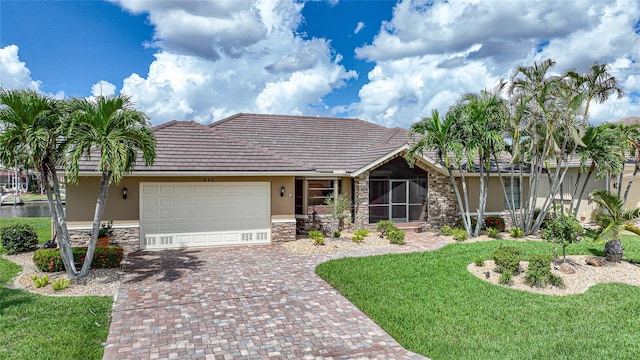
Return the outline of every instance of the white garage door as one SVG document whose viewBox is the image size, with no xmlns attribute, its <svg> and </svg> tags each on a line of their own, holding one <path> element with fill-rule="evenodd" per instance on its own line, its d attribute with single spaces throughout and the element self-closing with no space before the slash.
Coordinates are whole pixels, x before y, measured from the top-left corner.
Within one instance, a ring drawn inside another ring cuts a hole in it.
<svg viewBox="0 0 640 360">
<path fill-rule="evenodd" d="M 141 249 L 155 249 L 203 246 L 261 244 L 270 243 L 270 184 L 263 182 L 237 182 L 233 183 L 140 183 L 140 227 Z"/>
</svg>

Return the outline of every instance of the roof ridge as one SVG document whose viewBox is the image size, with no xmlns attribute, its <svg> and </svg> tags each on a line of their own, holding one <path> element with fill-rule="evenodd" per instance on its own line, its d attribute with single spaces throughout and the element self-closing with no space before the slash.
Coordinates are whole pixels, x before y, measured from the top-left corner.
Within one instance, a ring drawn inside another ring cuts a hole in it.
<svg viewBox="0 0 640 360">
<path fill-rule="evenodd" d="M 239 117 L 244 115 L 248 115 L 245 113 L 238 113 L 234 115 L 232 115 L 230 116 L 217 121 L 213 122 L 206 127 L 212 128 L 216 126 L 224 123 Z"/>
<path fill-rule="evenodd" d="M 232 135 L 228 134 L 221 130 L 204 125 L 194 121 L 191 121 L 192 125 L 196 125 L 204 130 L 208 132 L 225 138 L 233 141 L 242 145 L 250 147 L 258 150 L 263 153 L 288 162 L 295 165 L 299 166 L 307 170 L 316 170 L 307 164 L 297 160 L 293 159 L 267 148 L 263 147 L 259 145 L 236 137 Z"/>
<path fill-rule="evenodd" d="M 389 144 L 392 139 L 401 131 L 403 130 L 403 129 L 399 127 L 395 127 L 388 130 L 381 139 L 381 141 L 379 145 Z M 408 139 L 403 141 L 403 143 L 408 143 Z"/>
<path fill-rule="evenodd" d="M 152 127 L 152 131 L 156 131 L 168 127 L 172 126 L 180 122 L 176 120 L 171 120 L 171 121 L 160 124 Z M 183 121 L 181 122 L 185 122 L 187 121 Z"/>
<path fill-rule="evenodd" d="M 343 120 L 352 121 L 356 121 L 364 123 L 371 126 L 375 126 L 379 128 L 388 130 L 389 128 L 375 123 L 358 118 L 344 117 L 315 116 L 303 115 L 272 114 L 256 113 L 243 113 L 241 112 L 223 119 L 219 120 L 208 125 L 208 126 L 212 128 L 240 117 L 249 116 L 259 117 L 276 118 L 284 119 L 285 118 L 301 119 L 334 120 L 345 121 Z"/>
</svg>

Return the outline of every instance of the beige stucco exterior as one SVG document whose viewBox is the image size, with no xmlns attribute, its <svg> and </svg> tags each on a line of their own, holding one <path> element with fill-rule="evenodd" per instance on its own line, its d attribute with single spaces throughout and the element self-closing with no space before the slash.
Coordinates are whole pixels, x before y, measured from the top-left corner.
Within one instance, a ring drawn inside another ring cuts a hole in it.
<svg viewBox="0 0 640 360">
<path fill-rule="evenodd" d="M 492 176 L 490 181 L 489 190 L 485 212 L 489 214 L 496 213 L 501 213 L 505 211 L 505 207 L 504 194 L 500 180 L 497 176 Z M 584 196 L 577 214 L 578 219 L 582 221 L 590 221 L 592 213 L 597 206 L 594 202 L 589 200 L 589 196 L 595 189 L 606 189 L 605 179 L 595 180 L 595 176 L 592 176 L 586 189 Z M 569 194 L 572 190 L 578 177 L 578 168 L 570 168 L 565 177 L 565 184 L 563 188 L 565 192 L 564 196 L 556 195 L 556 204 L 562 204 L 567 208 L 571 205 L 571 198 Z M 474 210 L 478 208 L 480 187 L 479 178 L 476 176 L 467 176 L 466 180 L 469 197 L 470 208 Z M 549 184 L 546 175 L 542 175 L 539 186 L 538 195 L 536 202 L 536 207 L 542 207 L 549 191 Z M 631 189 L 628 204 L 640 203 L 640 186 L 636 186 Z M 521 203 L 524 207 L 529 188 L 529 178 L 525 177 L 521 185 Z M 581 179 L 581 185 L 584 180 L 585 176 L 584 173 Z M 461 192 L 460 179 L 458 179 Z M 632 172 L 632 170 L 626 170 Z"/>
<path fill-rule="evenodd" d="M 224 177 L 220 176 L 210 177 L 160 177 L 146 176 L 142 177 L 128 176 L 123 179 L 119 185 L 111 184 L 104 213 L 102 217 L 105 220 L 113 220 L 117 222 L 137 222 L 139 218 L 139 195 L 140 183 L 145 182 L 265 182 L 271 183 L 271 212 L 272 216 L 280 217 L 285 216 L 293 218 L 294 210 L 294 176 L 256 177 L 252 176 L 240 177 Z M 99 177 L 81 177 L 77 185 L 68 184 L 66 192 L 66 213 L 68 222 L 85 222 L 93 219 L 99 184 Z M 123 199 L 122 190 L 127 187 L 127 199 Z M 280 197 L 281 186 L 285 186 L 285 195 Z"/>
<path fill-rule="evenodd" d="M 633 183 L 628 195 L 625 205 L 627 209 L 632 209 L 640 207 L 640 176 L 637 176 Z M 627 164 L 625 167 L 624 176 L 623 174 L 622 194 L 624 197 L 624 193 L 629 182 L 632 178 L 633 173 L 635 169 L 635 164 Z M 618 189 L 613 187 L 616 181 L 610 181 L 610 191 L 617 193 Z"/>
<path fill-rule="evenodd" d="M 505 210 L 505 198 L 503 188 L 500 180 L 497 176 L 491 175 L 489 182 L 489 187 L 485 212 L 490 214 L 495 213 L 503 213 Z M 480 182 L 478 176 L 466 176 L 467 189 L 469 198 L 470 208 L 475 213 L 479 206 Z M 521 187 L 521 199 L 523 205 L 524 203 L 524 195 L 527 194 L 528 188 L 528 182 L 526 177 Z M 461 196 L 463 196 L 461 184 L 461 178 L 458 178 L 458 183 Z"/>
<path fill-rule="evenodd" d="M 605 183 L 605 179 L 595 180 L 595 174 L 590 178 L 584 193 L 584 195 L 577 213 L 577 220 L 591 222 L 591 215 L 597 206 L 593 201 L 589 200 L 591 193 L 597 189 L 606 189 Z M 571 194 L 578 178 L 578 168 L 571 168 L 567 170 L 562 188 L 564 195 L 558 194 L 555 198 L 557 205 L 561 204 L 566 208 L 570 208 L 572 201 Z M 541 207 L 544 203 L 546 196 L 549 192 L 549 183 L 545 174 L 540 180 L 539 191 L 539 195 L 536 202 L 536 207 Z M 580 179 L 580 183 L 576 195 L 577 196 L 581 190 L 582 185 L 587 175 L 583 173 Z M 573 201 L 577 205 L 577 199 Z"/>
<path fill-rule="evenodd" d="M 104 221 L 113 220 L 118 223 L 135 223 L 139 221 L 139 195 L 140 183 L 146 182 L 271 182 L 271 215 L 275 218 L 294 218 L 294 186 L 295 176 L 219 176 L 211 177 L 195 176 L 173 177 L 137 176 L 126 176 L 119 185 L 111 184 L 104 213 L 102 217 Z M 66 191 L 66 212 L 68 222 L 77 224 L 92 221 L 99 187 L 99 177 L 81 177 L 77 185 L 69 184 Z M 342 177 L 342 193 L 350 197 L 352 180 L 348 177 Z M 127 199 L 123 199 L 122 190 L 127 187 Z M 317 178 L 328 179 L 338 179 L 334 176 L 319 177 Z M 280 192 L 283 185 L 285 189 L 285 195 L 280 197 Z"/>
</svg>

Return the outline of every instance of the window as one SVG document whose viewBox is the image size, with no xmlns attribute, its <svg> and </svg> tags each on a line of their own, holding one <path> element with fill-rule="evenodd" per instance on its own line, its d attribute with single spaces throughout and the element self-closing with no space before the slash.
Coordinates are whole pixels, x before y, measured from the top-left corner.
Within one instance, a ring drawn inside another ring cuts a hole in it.
<svg viewBox="0 0 640 360">
<path fill-rule="evenodd" d="M 505 209 L 509 209 L 509 201 L 515 209 L 520 209 L 520 184 L 518 179 L 505 178 L 505 190 L 506 190 Z"/>
<path fill-rule="evenodd" d="M 560 195 L 561 195 L 563 199 L 568 200 L 569 200 L 573 197 L 571 195 L 573 191 L 573 178 L 570 176 L 565 176 L 561 185 L 559 193 L 557 196 L 559 199 Z"/>
<path fill-rule="evenodd" d="M 319 214 L 326 214 L 326 200 L 335 194 L 337 189 L 337 194 L 341 194 L 341 180 L 311 179 L 307 181 L 307 203 L 308 213 L 312 213 L 314 207 Z"/>
</svg>

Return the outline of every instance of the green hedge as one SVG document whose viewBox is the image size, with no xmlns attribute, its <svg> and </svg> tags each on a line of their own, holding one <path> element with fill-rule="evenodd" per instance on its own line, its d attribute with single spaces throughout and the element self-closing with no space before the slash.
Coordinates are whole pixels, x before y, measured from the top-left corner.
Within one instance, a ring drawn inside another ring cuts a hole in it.
<svg viewBox="0 0 640 360">
<path fill-rule="evenodd" d="M 33 261 L 39 270 L 45 272 L 57 272 L 65 270 L 60 253 L 60 249 L 39 249 L 34 252 Z M 114 246 L 97 248 L 96 249 L 91 267 L 92 269 L 109 268 L 118 268 L 124 256 L 123 248 Z M 74 259 L 74 263 L 77 269 L 81 268 L 85 258 L 87 247 L 73 247 L 72 251 Z"/>
<path fill-rule="evenodd" d="M 6 251 L 6 253 L 10 255 L 25 252 L 33 251 L 36 247 L 38 243 L 38 237 L 33 227 L 27 224 L 17 224 L 0 228 L 0 241 L 2 246 Z"/>
</svg>

